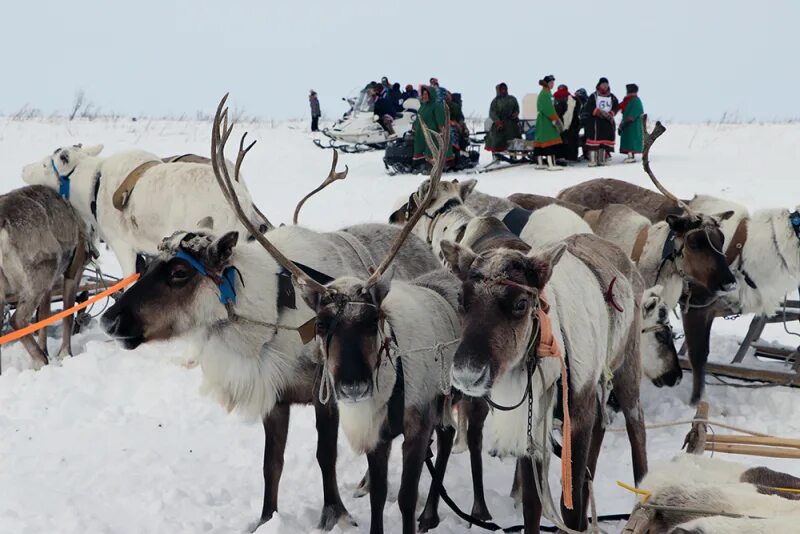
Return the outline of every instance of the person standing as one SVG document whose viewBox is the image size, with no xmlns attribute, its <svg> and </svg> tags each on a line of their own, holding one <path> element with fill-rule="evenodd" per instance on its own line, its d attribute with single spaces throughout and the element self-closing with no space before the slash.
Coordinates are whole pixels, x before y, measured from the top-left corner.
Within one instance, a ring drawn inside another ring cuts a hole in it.
<svg viewBox="0 0 800 534">
<path fill-rule="evenodd" d="M 446 88 L 440 86 L 439 83 L 438 78 L 432 76 L 429 81 L 430 83 L 430 87 L 434 90 L 435 94 L 434 95 L 439 102 L 444 102 L 444 98 L 447 92 L 448 92 Z"/>
<path fill-rule="evenodd" d="M 611 93 L 608 78 L 602 77 L 596 86 L 596 90 L 588 99 L 584 112 L 588 118 L 585 127 L 585 143 L 584 150 L 588 152 L 590 161 L 589 166 L 604 165 L 609 154 L 614 151 L 616 127 L 615 116 L 619 109 L 619 104 L 616 96 Z"/>
<path fill-rule="evenodd" d="M 445 118 L 444 103 L 436 101 L 436 94 L 434 89 L 428 86 L 422 86 L 420 90 L 420 98 L 421 104 L 417 114 L 417 118 L 413 126 L 414 132 L 414 154 L 413 158 L 415 161 L 426 160 L 430 163 L 432 160 L 432 154 L 425 141 L 422 125 L 435 132 L 444 134 L 444 128 L 449 128 L 449 124 L 445 124 Z M 453 157 L 452 147 L 450 144 L 447 148 L 447 160 L 451 161 Z M 435 145 L 436 139 L 432 138 Z"/>
<path fill-rule="evenodd" d="M 644 112 L 642 102 L 638 95 L 638 85 L 634 84 L 626 84 L 626 90 L 627 94 L 620 105 L 622 112 L 622 118 L 618 132 L 621 138 L 620 147 L 620 152 L 628 155 L 624 163 L 635 163 L 635 154 L 642 154 L 644 139 L 641 118 Z"/>
<path fill-rule="evenodd" d="M 320 104 L 318 99 L 317 94 L 312 88 L 309 95 L 309 100 L 311 111 L 311 131 L 315 132 L 319 131 L 318 124 L 319 119 L 321 115 L 321 111 Z"/>
<path fill-rule="evenodd" d="M 485 149 L 490 152 L 497 153 L 507 151 L 509 140 L 519 138 L 521 134 L 518 120 L 520 108 L 517 99 L 513 96 L 508 94 L 508 89 L 506 83 L 501 83 L 496 86 L 496 96 L 491 103 L 489 114 L 492 124 L 485 142 Z"/>
<path fill-rule="evenodd" d="M 570 161 L 578 161 L 580 121 L 579 117 L 581 105 L 575 97 L 571 95 L 567 86 L 561 84 L 553 95 L 555 109 L 561 119 L 565 129 L 561 134 L 563 143 L 561 149 L 561 155 L 566 159 Z"/>
<path fill-rule="evenodd" d="M 555 79 L 553 75 L 548 75 L 538 82 L 542 88 L 537 99 L 537 115 L 534 142 L 534 155 L 537 161 L 536 168 L 541 169 L 546 168 L 551 171 L 562 170 L 556 163 L 555 156 L 562 142 L 561 135 L 564 125 L 554 106 L 552 92 Z"/>
</svg>

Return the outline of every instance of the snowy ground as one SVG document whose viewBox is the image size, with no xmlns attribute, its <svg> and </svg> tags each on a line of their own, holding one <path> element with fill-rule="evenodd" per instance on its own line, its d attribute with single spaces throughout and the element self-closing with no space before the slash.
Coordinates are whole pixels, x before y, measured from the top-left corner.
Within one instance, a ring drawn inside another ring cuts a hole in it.
<svg viewBox="0 0 800 534">
<path fill-rule="evenodd" d="M 32 533 L 245 532 L 259 516 L 263 484 L 260 470 L 263 441 L 261 424 L 239 420 L 199 393 L 200 370 L 182 366 L 180 343 L 144 346 L 130 353 L 118 349 L 95 327 L 75 340 L 76 357 L 37 372 L 30 371 L 27 355 L 19 344 L 3 347 L 0 400 L 0 532 Z M 701 192 L 727 197 L 752 207 L 794 207 L 799 200 L 800 125 L 673 125 L 654 148 L 653 168 L 667 186 L 682 197 Z M 64 144 L 105 142 L 107 153 L 137 146 L 163 155 L 209 151 L 209 123 L 128 120 L 85 122 L 48 121 L 18 122 L 0 119 L 0 191 L 21 186 L 20 168 Z M 246 179 L 256 201 L 274 222 L 289 222 L 295 201 L 327 175 L 331 154 L 314 147 L 303 123 L 245 125 L 259 142 L 243 166 Z M 380 153 L 341 156 L 340 165 L 349 164 L 350 176 L 307 204 L 300 222 L 317 229 L 333 229 L 355 222 L 384 221 L 396 199 L 416 188 L 419 176 L 385 176 Z M 313 410 L 294 408 L 280 495 L 281 515 L 258 530 L 259 534 L 313 531 L 323 499 L 315 460 Z M 712 418 L 771 434 L 800 437 L 800 423 L 793 408 L 798 391 L 785 388 L 741 389 L 708 387 Z M 522 167 L 479 176 L 479 189 L 501 196 L 520 191 L 553 194 L 564 187 L 599 175 L 598 171 L 581 166 L 556 174 Z M 629 512 L 634 499 L 614 484 L 616 480 L 631 481 L 629 449 L 624 433 L 608 433 L 595 486 L 601 513 Z M 642 392 L 648 424 L 690 418 L 695 410 L 687 405 L 691 381 L 688 375 L 677 389 L 657 389 L 646 383 Z M 506 525 L 522 521 L 508 496 L 513 465 L 486 457 L 485 472 L 488 505 L 498 523 Z M 361 526 L 347 532 L 368 532 L 369 500 L 350 497 L 367 463 L 353 454 L 341 436 L 338 469 L 345 504 Z M 716 321 L 712 342 L 713 360 L 730 360 L 750 317 L 732 321 Z M 687 427 L 651 430 L 647 439 L 651 464 L 669 458 L 679 450 Z M 468 459 L 462 454 L 452 459 L 445 485 L 463 508 L 471 505 Z M 388 533 L 399 532 L 399 511 L 395 503 L 401 465 L 396 453 L 391 462 L 389 500 L 385 513 Z M 612 165 L 599 173 L 648 185 L 639 165 Z M 465 532 L 465 526 L 442 504 L 440 533 Z M 776 325 L 767 328 L 766 339 L 793 345 L 798 342 Z M 786 460 L 764 460 L 758 463 L 797 472 Z M 119 270 L 112 255 L 104 254 L 103 265 L 110 273 Z M 429 482 L 425 476 L 420 491 L 423 499 Z"/>
</svg>

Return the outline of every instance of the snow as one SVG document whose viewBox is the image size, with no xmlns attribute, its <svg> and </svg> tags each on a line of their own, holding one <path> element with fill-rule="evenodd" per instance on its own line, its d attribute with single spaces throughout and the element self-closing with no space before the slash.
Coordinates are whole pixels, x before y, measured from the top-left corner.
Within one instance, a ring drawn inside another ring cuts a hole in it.
<svg viewBox="0 0 800 534">
<path fill-rule="evenodd" d="M 37 372 L 30 370 L 29 358 L 18 343 L 4 347 L 0 391 L 0 532 L 38 533 L 241 532 L 251 529 L 260 514 L 263 485 L 261 471 L 263 432 L 260 423 L 241 420 L 199 393 L 200 369 L 185 367 L 181 342 L 145 346 L 127 353 L 108 341 L 95 325 L 75 339 L 75 357 Z M 683 197 L 701 192 L 729 198 L 752 207 L 794 207 L 799 202 L 800 124 L 668 124 L 668 131 L 653 149 L 653 169 L 669 189 Z M 0 178 L 4 191 L 22 185 L 19 169 L 63 144 L 106 143 L 105 153 L 136 147 L 163 154 L 208 153 L 210 124 L 203 122 L 105 120 L 68 122 L 63 120 L 19 121 L 0 119 Z M 328 173 L 331 153 L 312 146 L 306 123 L 242 124 L 259 143 L 246 160 L 243 171 L 254 198 L 274 223 L 289 222 L 296 201 Z M 379 153 L 340 156 L 340 166 L 349 165 L 350 177 L 306 203 L 300 222 L 313 228 L 333 229 L 356 222 L 384 221 L 398 198 L 417 188 L 420 176 L 386 176 Z M 280 514 L 256 531 L 260 534 L 314 531 L 322 501 L 320 477 L 314 456 L 315 434 L 312 408 L 294 407 L 280 492 Z M 767 433 L 790 437 L 800 436 L 800 421 L 794 415 L 795 391 L 782 387 L 751 389 L 711 386 L 707 392 L 713 419 Z M 480 190 L 500 196 L 522 191 L 553 195 L 563 187 L 601 175 L 648 185 L 640 166 L 619 164 L 596 170 L 581 166 L 558 173 L 517 168 L 477 176 Z M 625 432 L 607 433 L 594 486 L 601 513 L 629 513 L 635 498 L 614 484 L 633 478 Z M 691 378 L 688 372 L 679 387 L 661 390 L 645 383 L 642 395 L 648 424 L 691 419 L 695 410 L 688 405 Z M 484 464 L 487 502 L 496 522 L 505 526 L 522 521 L 508 496 L 514 464 L 487 457 Z M 338 472 L 343 499 L 360 526 L 347 532 L 368 532 L 369 501 L 351 496 L 366 467 L 366 459 L 354 455 L 340 432 Z M 722 362 L 731 359 L 751 317 L 715 322 L 711 358 Z M 689 426 L 650 430 L 647 446 L 651 465 L 677 454 Z M 452 457 L 445 484 L 453 498 L 468 510 L 472 499 L 467 455 Z M 400 475 L 399 446 L 395 446 L 390 466 L 389 501 L 384 512 L 387 533 L 401 532 L 396 498 Z M 466 526 L 442 503 L 440 533 L 464 532 Z M 765 339 L 794 346 L 798 340 L 784 332 L 781 325 L 768 325 Z M 734 457 L 738 461 L 769 466 L 799 475 L 787 461 Z M 111 254 L 103 253 L 102 266 L 111 273 L 120 270 Z M 420 485 L 420 504 L 426 495 L 430 479 L 425 474 Z M 551 475 L 553 488 L 559 488 L 556 460 Z M 622 426 L 621 416 L 612 425 Z"/>
</svg>

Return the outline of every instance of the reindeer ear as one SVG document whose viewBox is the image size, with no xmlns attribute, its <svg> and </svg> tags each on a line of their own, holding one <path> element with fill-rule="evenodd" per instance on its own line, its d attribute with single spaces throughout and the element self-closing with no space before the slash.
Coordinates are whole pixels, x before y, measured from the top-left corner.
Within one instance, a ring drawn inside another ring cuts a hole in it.
<svg viewBox="0 0 800 534">
<path fill-rule="evenodd" d="M 460 199 L 464 200 L 472 193 L 475 188 L 477 184 L 477 179 L 469 179 L 465 181 L 458 183 L 459 187 Z"/>
<path fill-rule="evenodd" d="M 684 234 L 693 228 L 693 221 L 691 217 L 686 215 L 667 215 L 666 219 L 665 219 L 671 230 L 678 234 Z"/>
<path fill-rule="evenodd" d="M 389 216 L 389 224 L 404 224 L 407 219 L 407 214 L 409 206 L 408 202 L 402 205 Z"/>
<path fill-rule="evenodd" d="M 735 213 L 732 209 L 727 211 L 723 212 L 713 215 L 714 218 L 719 222 L 725 221 L 731 218 Z"/>
<path fill-rule="evenodd" d="M 453 273 L 462 280 L 465 280 L 468 272 L 473 262 L 477 256 L 472 250 L 459 244 L 444 239 L 440 244 L 441 251 L 447 265 Z"/>
<path fill-rule="evenodd" d="M 103 150 L 104 146 L 103 144 L 96 144 L 98 145 L 89 146 L 85 148 L 82 149 L 84 153 L 85 153 L 90 156 L 97 156 Z"/>
<path fill-rule="evenodd" d="M 304 301 L 315 313 L 319 312 L 320 308 L 320 302 L 323 294 L 315 287 L 310 286 L 306 284 L 302 284 L 300 287 L 302 297 Z"/>
<path fill-rule="evenodd" d="M 529 269 L 533 272 L 533 282 L 540 291 L 547 284 L 555 267 L 562 257 L 567 248 L 566 244 L 562 242 L 558 242 L 540 251 L 531 251 L 528 256 L 530 263 Z"/>
<path fill-rule="evenodd" d="M 209 230 L 213 230 L 214 224 L 214 220 L 212 216 L 206 216 L 197 223 L 198 228 L 208 229 Z"/>
<path fill-rule="evenodd" d="M 231 231 L 216 240 L 209 246 L 207 254 L 209 263 L 214 266 L 220 267 L 227 263 L 232 255 L 234 248 L 238 242 L 239 235 L 237 231 Z"/>
<path fill-rule="evenodd" d="M 377 283 L 369 288 L 373 303 L 377 306 L 380 307 L 382 303 L 390 291 L 394 273 L 394 269 L 390 267 L 380 278 Z"/>
</svg>

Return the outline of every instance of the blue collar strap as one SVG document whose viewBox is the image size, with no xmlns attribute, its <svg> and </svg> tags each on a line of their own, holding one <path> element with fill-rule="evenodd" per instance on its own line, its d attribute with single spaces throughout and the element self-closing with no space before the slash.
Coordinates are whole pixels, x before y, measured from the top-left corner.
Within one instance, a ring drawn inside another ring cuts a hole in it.
<svg viewBox="0 0 800 534">
<path fill-rule="evenodd" d="M 67 175 L 62 175 L 58 170 L 53 159 L 51 159 L 51 166 L 58 178 L 59 186 L 59 195 L 65 199 L 69 200 L 70 196 L 70 178 L 76 168 L 73 168 Z"/>
<path fill-rule="evenodd" d="M 789 218 L 791 224 L 797 238 L 800 239 L 800 211 L 796 210 L 794 212 L 790 213 Z"/>
<path fill-rule="evenodd" d="M 237 269 L 231 265 L 223 270 L 221 277 L 210 273 L 206 267 L 197 259 L 180 248 L 174 256 L 188 262 L 198 273 L 211 279 L 216 283 L 220 291 L 219 301 L 224 305 L 230 304 L 235 305 L 236 301 L 235 281 Z"/>
</svg>

